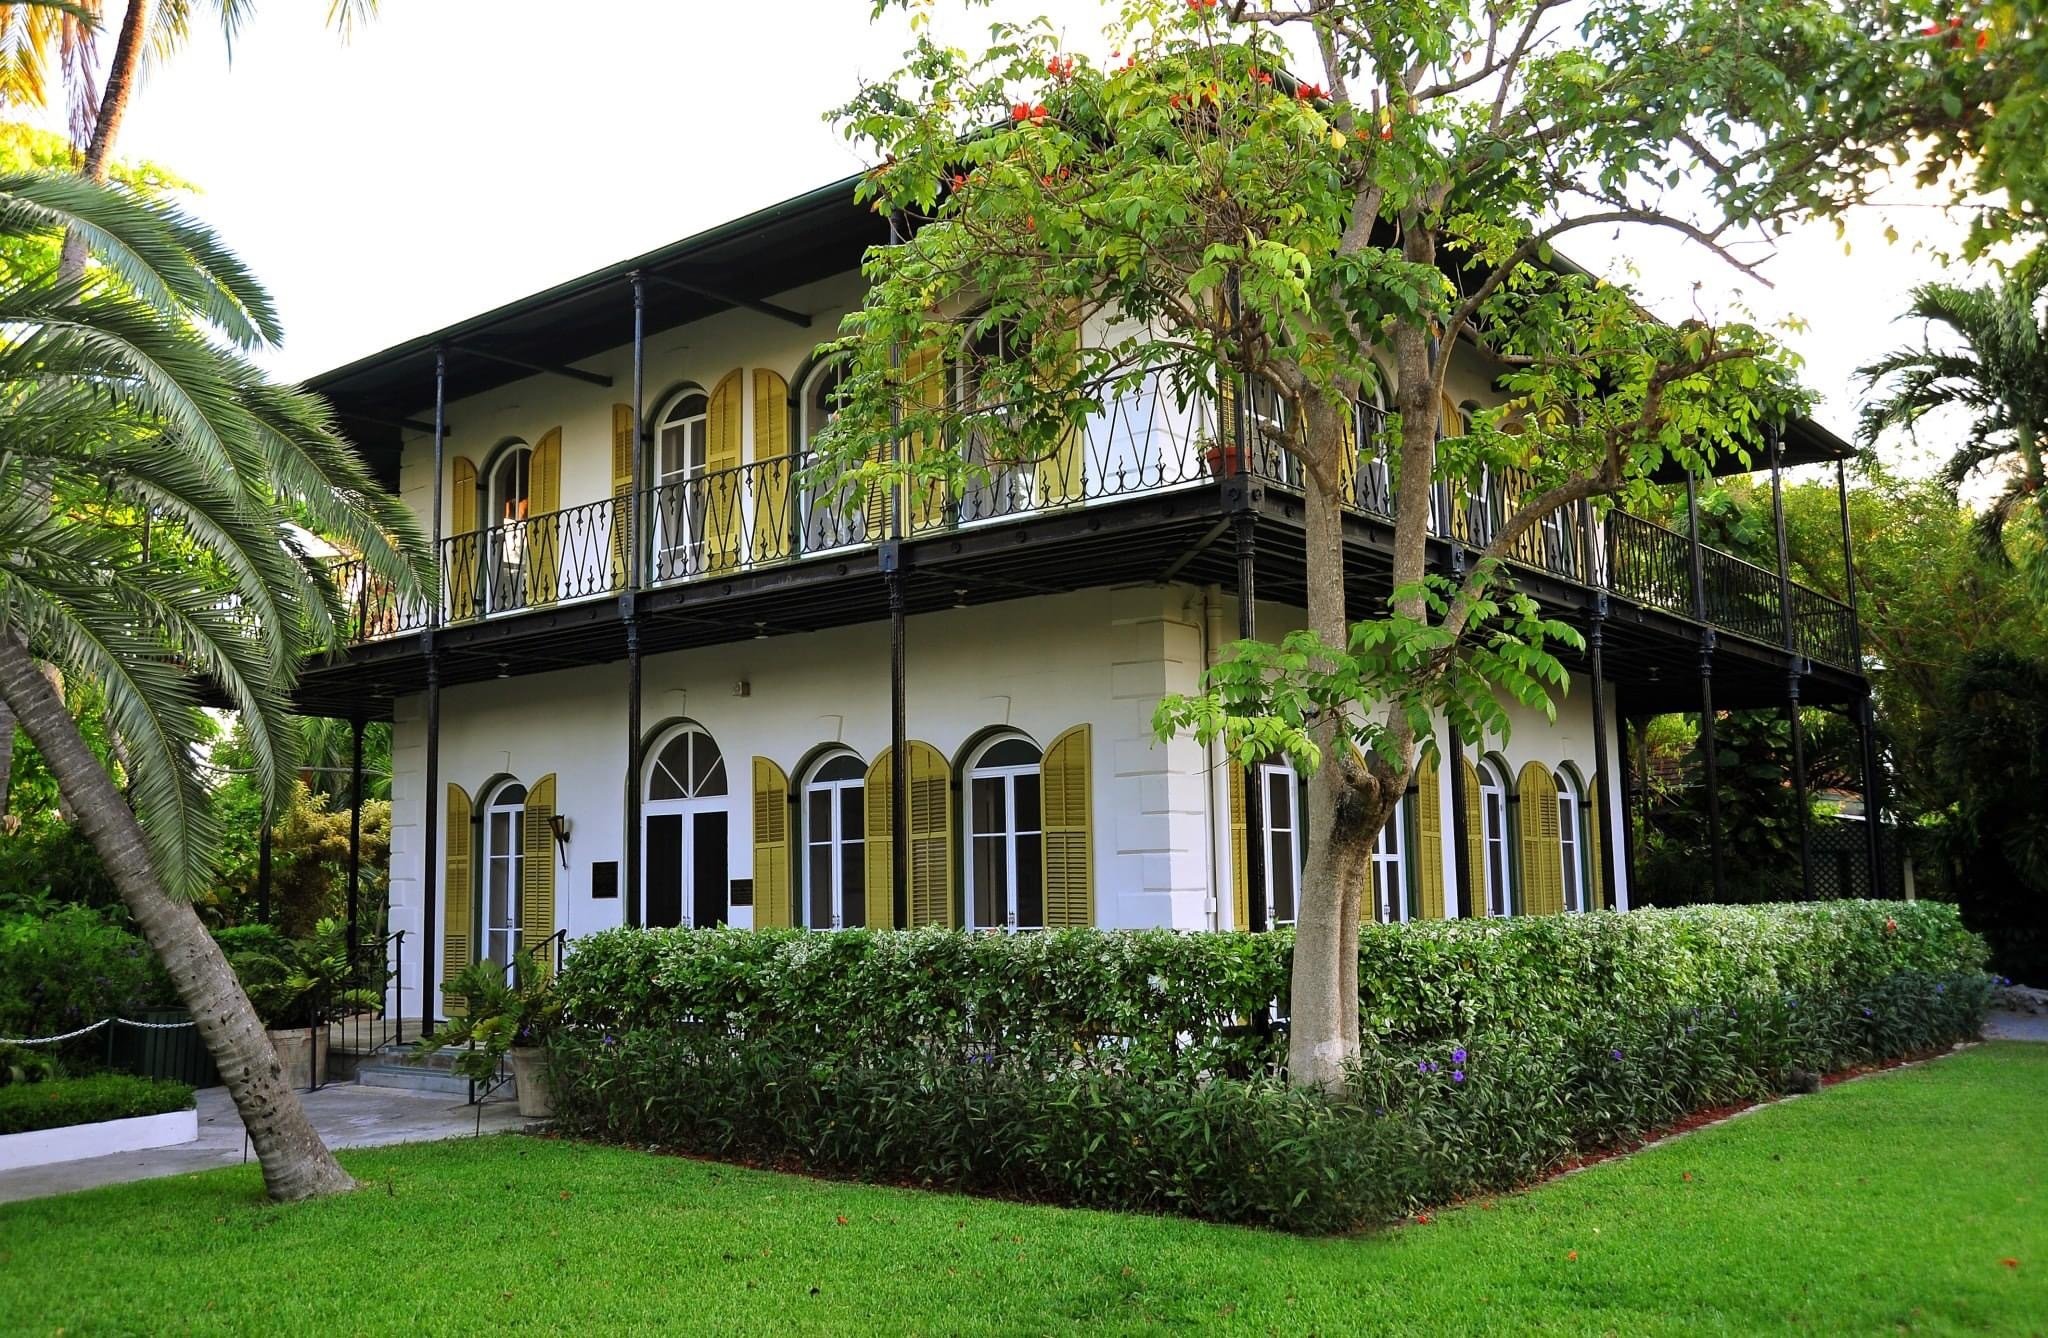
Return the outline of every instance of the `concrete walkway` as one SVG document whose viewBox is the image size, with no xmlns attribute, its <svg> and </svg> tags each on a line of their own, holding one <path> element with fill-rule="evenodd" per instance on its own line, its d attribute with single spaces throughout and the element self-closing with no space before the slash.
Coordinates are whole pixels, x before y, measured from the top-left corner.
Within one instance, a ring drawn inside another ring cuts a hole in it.
<svg viewBox="0 0 2048 1338">
<path fill-rule="evenodd" d="M 29 1199 L 111 1184 L 196 1172 L 253 1160 L 253 1153 L 245 1153 L 245 1131 L 224 1087 L 214 1087 L 197 1093 L 199 1135 L 196 1141 L 171 1147 L 122 1153 L 0 1173 L 0 1202 Z M 348 1082 L 299 1095 L 318 1132 L 333 1149 L 469 1137 L 478 1130 L 478 1109 L 446 1095 L 359 1086 Z M 488 1100 L 482 1108 L 481 1128 L 486 1134 L 523 1128 L 513 1100 Z"/>
<path fill-rule="evenodd" d="M 1994 1011 L 1988 1015 L 1984 1028 L 1985 1039 L 2041 1042 L 2048 1043 L 2048 1015 L 2010 1011 Z"/>
</svg>

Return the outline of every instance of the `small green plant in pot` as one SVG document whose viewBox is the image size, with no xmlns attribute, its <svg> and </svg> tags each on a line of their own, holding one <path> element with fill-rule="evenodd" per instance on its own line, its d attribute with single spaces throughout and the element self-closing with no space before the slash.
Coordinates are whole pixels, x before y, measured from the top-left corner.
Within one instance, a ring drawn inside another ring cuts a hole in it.
<svg viewBox="0 0 2048 1338">
<path fill-rule="evenodd" d="M 329 1041 L 327 1026 L 332 1019 L 353 1010 L 378 1007 L 380 991 L 364 986 L 349 962 L 345 926 L 333 918 L 319 920 L 312 938 L 300 941 L 284 940 L 228 955 L 265 1026 L 292 1084 L 316 1086 L 324 1081 Z"/>
<path fill-rule="evenodd" d="M 473 963 L 443 984 L 444 997 L 463 1000 L 464 1009 L 441 1031 L 414 1046 L 413 1061 L 418 1063 L 447 1048 L 461 1048 L 452 1070 L 477 1082 L 493 1081 L 508 1056 L 513 1068 L 521 1115 L 540 1119 L 552 1115 L 552 1101 L 543 1076 L 540 1049 L 561 1015 L 561 1003 L 553 988 L 553 978 L 524 957 L 517 959 L 510 984 L 504 967 L 489 961 Z"/>
</svg>

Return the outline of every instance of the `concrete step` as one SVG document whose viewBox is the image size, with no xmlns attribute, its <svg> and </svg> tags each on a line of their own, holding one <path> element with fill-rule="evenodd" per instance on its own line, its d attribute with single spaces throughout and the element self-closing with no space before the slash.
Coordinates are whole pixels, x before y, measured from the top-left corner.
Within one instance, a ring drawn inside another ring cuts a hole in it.
<svg viewBox="0 0 2048 1338">
<path fill-rule="evenodd" d="M 452 1069 L 453 1058 L 461 1051 L 445 1050 L 416 1063 L 404 1058 L 405 1052 L 381 1054 L 364 1058 L 355 1071 L 355 1080 L 359 1085 L 378 1088 L 447 1094 L 467 1098 L 472 1087 L 468 1078 Z M 510 1095 L 517 1091 L 510 1077 L 492 1093 Z"/>
</svg>

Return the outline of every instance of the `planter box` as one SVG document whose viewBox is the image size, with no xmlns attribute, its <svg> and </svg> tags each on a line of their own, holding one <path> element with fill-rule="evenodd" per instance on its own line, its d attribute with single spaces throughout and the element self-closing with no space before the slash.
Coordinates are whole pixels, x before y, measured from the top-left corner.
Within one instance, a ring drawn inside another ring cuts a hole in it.
<svg viewBox="0 0 2048 1338">
<path fill-rule="evenodd" d="M 196 1107 L 178 1111 L 11 1134 L 0 1135 L 0 1172 L 137 1150 L 169 1146 L 196 1141 L 198 1134 Z"/>
<path fill-rule="evenodd" d="M 328 1028 L 322 1026 L 317 1028 L 296 1028 L 288 1030 L 270 1030 L 266 1033 L 282 1067 L 284 1079 L 289 1087 L 309 1090 L 325 1083 L 330 1038 Z"/>
</svg>

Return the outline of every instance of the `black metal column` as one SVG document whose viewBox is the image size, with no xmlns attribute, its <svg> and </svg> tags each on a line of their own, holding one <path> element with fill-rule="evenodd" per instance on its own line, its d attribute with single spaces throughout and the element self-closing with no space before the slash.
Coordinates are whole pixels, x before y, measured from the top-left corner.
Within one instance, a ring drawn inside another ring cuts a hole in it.
<svg viewBox="0 0 2048 1338">
<path fill-rule="evenodd" d="M 1874 708 L 1866 676 L 1864 694 L 1853 708 L 1859 737 L 1861 759 L 1862 789 L 1869 896 L 1883 896 L 1881 832 L 1878 819 L 1882 799 L 1874 732 Z M 1853 647 L 1859 674 L 1865 673 L 1851 519 L 1846 496 L 1846 474 L 1844 462 L 1837 461 L 1838 507 L 1841 535 L 1845 600 L 1848 606 Z"/>
<path fill-rule="evenodd" d="M 444 491 L 446 474 L 445 437 L 446 348 L 440 346 L 435 353 L 434 433 L 431 537 L 436 573 L 436 588 L 429 592 L 427 625 L 422 633 L 426 663 L 425 748 L 421 874 L 420 1005 L 422 1037 L 431 1035 L 435 1026 L 436 922 L 439 888 L 441 811 L 444 802 L 439 775 L 440 676 L 436 634 L 443 615 L 441 586 L 446 555 L 442 549 Z"/>
<path fill-rule="evenodd" d="M 347 959 L 352 972 L 356 961 L 360 934 L 359 909 L 362 821 L 362 807 L 364 796 L 364 719 L 359 712 L 351 718 L 350 824 L 346 889 Z"/>
<path fill-rule="evenodd" d="M 636 271 L 631 276 L 632 318 L 632 420 L 628 479 L 626 588 L 621 597 L 621 618 L 625 626 L 627 659 L 625 815 L 622 921 L 635 928 L 643 923 L 642 848 L 642 661 L 636 597 L 643 584 L 647 528 L 645 523 L 646 491 L 641 485 L 644 447 L 644 407 L 645 277 Z"/>
<path fill-rule="evenodd" d="M 1790 729 L 1792 785 L 1799 823 L 1799 850 L 1802 894 L 1810 900 L 1814 895 L 1809 803 L 1806 772 L 1805 738 L 1800 697 L 1801 687 L 1799 670 L 1796 666 L 1787 674 L 1788 712 Z"/>
<path fill-rule="evenodd" d="M 1642 780 L 1632 762 L 1629 719 L 1624 708 L 1617 702 L 1618 737 L 1616 743 L 1616 755 L 1619 771 L 1622 829 L 1621 865 L 1631 892 L 1631 905 L 1635 905 L 1636 873 L 1635 846 L 1635 830 L 1637 819 L 1637 790 Z M 1610 893 L 1610 905 L 1614 899 Z"/>
<path fill-rule="evenodd" d="M 911 924 L 910 890 L 909 771 L 907 749 L 907 600 L 898 544 L 891 542 L 882 557 L 890 616 L 890 670 L 892 913 L 897 925 L 907 927 Z"/>
<path fill-rule="evenodd" d="M 1725 866 L 1718 781 L 1718 757 L 1712 685 L 1715 634 L 1708 622 L 1696 481 L 1689 473 L 1686 484 L 1689 531 L 1689 555 L 1694 617 L 1701 624 L 1699 660 L 1700 712 L 1700 741 L 1703 758 L 1708 817 L 1711 872 L 1716 901 L 1726 900 Z"/>
<path fill-rule="evenodd" d="M 1605 908 L 1617 905 L 1617 890 L 1615 852 L 1611 833 L 1616 806 L 1609 785 L 1607 706 L 1603 656 L 1603 635 L 1607 606 L 1605 593 L 1595 595 L 1588 636 L 1595 759 L 1592 785 L 1599 800 L 1598 811 L 1600 818 L 1595 836 L 1597 856 L 1600 862 Z M 1626 813 L 1624 799 L 1621 812 Z"/>
<path fill-rule="evenodd" d="M 1874 724 L 1874 701 L 1867 691 L 1855 706 L 1862 762 L 1867 856 L 1869 862 L 1870 894 L 1874 899 L 1891 896 L 1892 887 L 1885 864 L 1882 823 L 1886 800 L 1881 754 L 1877 743 Z"/>
<path fill-rule="evenodd" d="M 1490 913 L 1490 907 L 1475 904 L 1471 879 L 1472 857 L 1469 826 L 1466 820 L 1468 798 L 1464 765 L 1464 741 L 1456 725 L 1447 725 L 1448 749 L 1445 762 L 1449 770 L 1452 812 L 1446 817 L 1451 828 L 1454 859 L 1454 881 L 1461 917 L 1482 918 Z"/>
<path fill-rule="evenodd" d="M 1263 780 L 1256 766 L 1247 769 L 1243 787 L 1245 818 L 1245 861 L 1249 930 L 1262 932 L 1270 927 L 1267 900 L 1267 853 L 1263 815 L 1264 799 Z M 1238 634 L 1241 640 L 1253 640 L 1257 634 L 1256 595 L 1256 520 L 1250 509 L 1239 509 L 1233 521 L 1239 604 Z M 1238 396 L 1241 434 L 1242 394 Z"/>
</svg>

